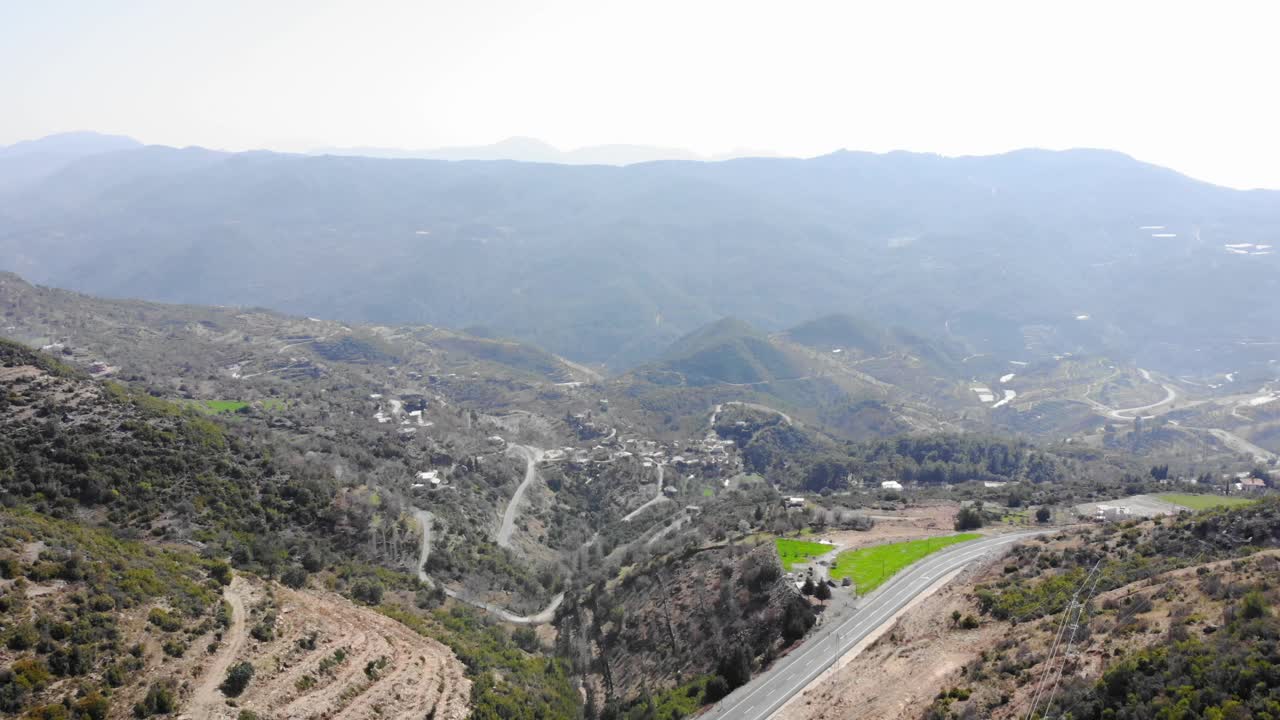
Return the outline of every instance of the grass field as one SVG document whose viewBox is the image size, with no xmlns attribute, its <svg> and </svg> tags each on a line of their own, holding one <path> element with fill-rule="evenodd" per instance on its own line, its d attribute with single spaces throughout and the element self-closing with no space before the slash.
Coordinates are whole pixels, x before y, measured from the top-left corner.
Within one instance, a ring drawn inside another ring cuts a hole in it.
<svg viewBox="0 0 1280 720">
<path fill-rule="evenodd" d="M 213 415 L 236 412 L 250 405 L 250 402 L 227 400 L 205 400 L 203 401 L 191 401 L 195 408 L 203 413 Z M 276 398 L 268 398 L 260 401 L 262 408 L 268 411 L 278 411 L 286 408 L 286 401 Z"/>
<path fill-rule="evenodd" d="M 928 539 L 887 544 L 843 552 L 838 555 L 831 573 L 833 579 L 851 578 L 859 594 L 865 594 L 889 579 L 900 570 L 932 553 L 951 545 L 979 538 L 980 534 L 972 533 L 954 535 Z"/>
<path fill-rule="evenodd" d="M 1179 493 L 1165 493 L 1156 496 L 1162 500 L 1194 510 L 1199 510 L 1220 507 L 1228 507 L 1246 505 L 1256 502 L 1256 500 L 1247 498 L 1212 495 L 1185 494 Z"/>
<path fill-rule="evenodd" d="M 232 413 L 248 406 L 248 402 L 224 400 L 195 401 L 195 407 L 202 412 L 210 414 Z"/>
<path fill-rule="evenodd" d="M 820 543 L 786 538 L 776 538 L 775 543 L 785 571 L 790 571 L 795 563 L 802 563 L 814 557 L 832 552 L 833 546 Z"/>
</svg>

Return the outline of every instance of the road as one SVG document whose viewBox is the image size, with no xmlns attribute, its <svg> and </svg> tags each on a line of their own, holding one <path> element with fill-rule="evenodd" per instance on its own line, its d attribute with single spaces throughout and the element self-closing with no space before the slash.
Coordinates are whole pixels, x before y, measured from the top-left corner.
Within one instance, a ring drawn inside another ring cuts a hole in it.
<svg viewBox="0 0 1280 720">
<path fill-rule="evenodd" d="M 447 586 L 442 586 L 446 595 L 459 601 L 485 610 L 508 622 L 515 624 L 530 625 L 546 624 L 553 620 L 556 611 L 564 599 L 564 593 L 557 594 L 546 607 L 534 615 L 522 616 L 516 615 L 505 609 L 489 603 L 468 597 Z M 430 512 L 416 508 L 413 514 L 423 528 L 418 565 L 418 578 L 425 583 L 435 586 L 435 582 L 424 570 L 430 552 L 433 517 Z"/>
<path fill-rule="evenodd" d="M 420 580 L 429 583 L 433 582 L 424 570 L 430 554 L 433 517 L 430 512 L 415 508 L 414 514 L 422 529 L 422 534 L 417 574 Z"/>
<path fill-rule="evenodd" d="M 621 519 L 625 522 L 629 522 L 641 513 L 646 509 L 660 502 L 667 500 L 663 492 L 664 484 L 664 466 L 660 463 L 657 464 L 657 478 L 656 482 L 657 486 L 655 496 L 635 509 Z"/>
<path fill-rule="evenodd" d="M 527 464 L 524 478 L 513 495 L 507 506 L 497 537 L 497 544 L 502 547 L 510 548 L 510 539 L 513 532 L 516 518 L 519 512 L 519 506 L 527 489 L 537 477 L 536 466 L 543 454 L 543 450 L 529 446 L 511 445 L 508 450 L 524 457 Z"/>
<path fill-rule="evenodd" d="M 246 643 L 247 610 L 245 601 L 248 591 L 245 581 L 235 574 L 230 585 L 224 589 L 223 598 L 231 606 L 231 626 L 223 633 L 223 640 L 213 657 L 203 663 L 202 677 L 185 709 L 185 715 L 202 720 L 220 717 L 226 701 L 219 688 L 232 664 L 239 655 Z"/>
<path fill-rule="evenodd" d="M 1167 384 L 1162 384 L 1167 396 L 1158 402 L 1139 407 L 1111 410 L 1108 415 L 1115 420 L 1132 421 L 1136 414 L 1157 408 L 1174 402 L 1178 396 L 1176 388 Z M 1156 382 L 1147 370 L 1139 368 L 1139 372 L 1145 380 L 1152 383 Z"/>
<path fill-rule="evenodd" d="M 994 553 L 1005 550 L 1014 543 L 1048 531 L 1041 530 L 989 537 L 978 541 L 956 545 L 934 554 L 906 569 L 859 602 L 860 607 L 845 617 L 829 618 L 796 650 L 777 661 L 771 668 L 725 698 L 702 717 L 729 720 L 765 720 L 866 637 L 891 620 L 896 613 L 940 578 Z"/>
<path fill-rule="evenodd" d="M 1248 441 L 1241 437 L 1225 430 L 1215 428 L 1206 430 L 1234 451 L 1251 455 L 1260 463 L 1266 463 L 1278 459 L 1276 454 Z M 1200 428 L 1188 428 L 1196 431 Z"/>
</svg>

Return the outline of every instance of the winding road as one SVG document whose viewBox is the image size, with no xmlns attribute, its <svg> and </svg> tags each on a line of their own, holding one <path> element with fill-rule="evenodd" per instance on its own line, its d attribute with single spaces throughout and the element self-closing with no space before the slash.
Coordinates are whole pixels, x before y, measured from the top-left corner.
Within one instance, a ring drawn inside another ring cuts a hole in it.
<svg viewBox="0 0 1280 720">
<path fill-rule="evenodd" d="M 1168 384 L 1160 383 L 1166 392 L 1166 397 L 1154 403 L 1138 407 L 1110 410 L 1108 414 L 1110 418 L 1126 421 L 1133 421 L 1136 414 L 1155 409 L 1174 402 L 1178 396 L 1177 389 Z M 1149 371 L 1139 368 L 1140 373 L 1147 382 L 1156 383 Z"/>
<path fill-rule="evenodd" d="M 1013 544 L 1048 531 L 1043 530 L 994 536 L 973 542 L 955 545 L 931 555 L 904 570 L 888 582 L 862 599 L 851 615 L 842 619 L 837 617 L 817 627 L 799 648 L 779 660 L 768 670 L 736 690 L 703 715 L 703 719 L 744 720 L 765 720 L 866 638 L 893 620 L 894 616 L 914 599 L 943 578 L 975 562 L 1006 550 Z"/>
<path fill-rule="evenodd" d="M 527 489 L 538 476 L 536 466 L 544 454 L 544 450 L 530 446 L 510 445 L 508 451 L 524 457 L 527 464 L 524 478 L 513 495 L 506 508 L 496 541 L 499 546 L 510 548 L 510 539 L 514 529 L 516 517 L 518 516 L 520 504 Z"/>
<path fill-rule="evenodd" d="M 557 594 L 546 607 L 534 615 L 520 616 L 493 604 L 471 598 L 445 585 L 440 584 L 446 596 L 487 611 L 503 620 L 514 624 L 531 625 L 545 624 L 552 621 L 558 608 L 564 599 L 564 593 Z M 435 581 L 426 573 L 425 568 L 430 553 L 433 522 L 434 518 L 430 512 L 420 509 L 414 509 L 414 515 L 422 529 L 422 535 L 417 576 L 423 582 L 435 587 Z"/>
<path fill-rule="evenodd" d="M 660 463 L 657 464 L 657 487 L 655 496 L 638 507 L 626 515 L 621 519 L 625 522 L 629 522 L 641 513 L 646 509 L 660 502 L 666 501 L 667 499 L 663 492 L 664 484 L 664 466 Z"/>
</svg>

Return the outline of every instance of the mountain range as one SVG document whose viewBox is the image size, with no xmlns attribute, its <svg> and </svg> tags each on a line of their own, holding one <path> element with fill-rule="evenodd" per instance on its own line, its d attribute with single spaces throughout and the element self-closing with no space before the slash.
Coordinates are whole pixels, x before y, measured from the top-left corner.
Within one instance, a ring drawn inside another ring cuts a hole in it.
<svg viewBox="0 0 1280 720">
<path fill-rule="evenodd" d="M 729 315 L 772 333 L 827 314 L 852 312 L 924 337 L 940 337 L 966 355 L 1024 362 L 1060 355 L 1098 353 L 1174 373 L 1217 373 L 1272 364 L 1280 335 L 1274 298 L 1280 282 L 1272 247 L 1280 237 L 1280 192 L 1219 188 L 1114 152 L 1028 150 L 986 157 L 840 152 L 812 159 L 760 158 L 707 162 L 673 160 L 618 166 L 239 153 L 148 146 L 106 138 L 81 152 L 53 152 L 76 144 L 65 138 L 0 151 L 0 265 L 37 282 L 111 296 L 191 303 L 254 305 L 355 321 L 481 326 L 581 362 L 622 370 L 656 359 L 676 338 Z"/>
</svg>

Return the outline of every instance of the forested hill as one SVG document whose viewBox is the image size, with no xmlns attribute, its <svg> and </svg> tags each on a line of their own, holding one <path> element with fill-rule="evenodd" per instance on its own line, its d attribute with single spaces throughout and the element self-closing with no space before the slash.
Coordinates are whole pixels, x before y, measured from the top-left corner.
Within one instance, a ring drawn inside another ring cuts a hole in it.
<svg viewBox="0 0 1280 720">
<path fill-rule="evenodd" d="M 0 176 L 14 179 L 0 194 L 0 254 L 10 269 L 41 283 L 101 294 L 169 301 L 270 307 L 306 315 L 382 323 L 426 322 L 455 328 L 480 324 L 575 360 L 624 369 L 655 358 L 669 343 L 705 324 L 732 315 L 773 333 L 822 315 L 851 311 L 931 337 L 945 334 L 967 353 L 1030 361 L 1070 351 L 1136 359 L 1154 369 L 1226 372 L 1238 365 L 1269 360 L 1280 278 L 1271 246 L 1280 236 L 1280 192 L 1241 192 L 1209 185 L 1116 153 L 1024 151 L 989 157 L 946 158 L 932 155 L 841 153 L 810 159 L 745 159 L 715 163 L 668 161 L 622 167 L 301 156 L 148 147 L 93 154 L 26 180 L 0 156 Z M 1213 287 L 1210 294 L 1172 290 Z"/>
</svg>

